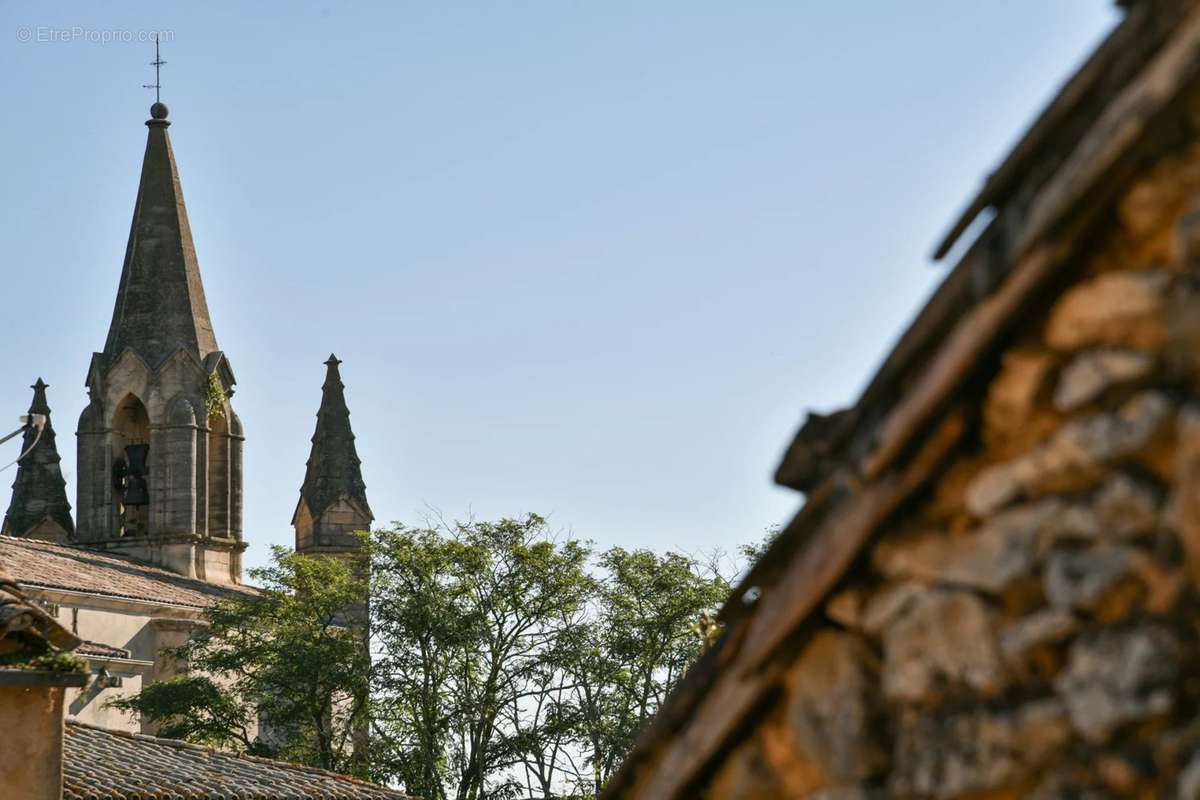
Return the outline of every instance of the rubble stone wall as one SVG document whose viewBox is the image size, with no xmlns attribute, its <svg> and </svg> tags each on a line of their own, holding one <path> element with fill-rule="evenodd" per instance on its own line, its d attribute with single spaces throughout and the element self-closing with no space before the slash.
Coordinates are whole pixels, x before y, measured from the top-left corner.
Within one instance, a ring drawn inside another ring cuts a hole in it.
<svg viewBox="0 0 1200 800">
<path fill-rule="evenodd" d="M 1200 182 L 1200 159 L 1194 151 L 1160 163 L 1120 201 L 1112 229 L 1072 269 L 1069 280 L 1017 325 L 991 370 L 961 393 L 974 418 L 973 434 L 918 502 L 876 535 L 863 557 L 826 602 L 815 633 L 809 632 L 781 682 L 779 699 L 710 777 L 706 796 L 723 800 L 809 797 L 833 800 L 874 797 L 957 798 L 1163 797 L 1200 798 L 1200 374 L 1200 223 L 1194 210 Z"/>
</svg>

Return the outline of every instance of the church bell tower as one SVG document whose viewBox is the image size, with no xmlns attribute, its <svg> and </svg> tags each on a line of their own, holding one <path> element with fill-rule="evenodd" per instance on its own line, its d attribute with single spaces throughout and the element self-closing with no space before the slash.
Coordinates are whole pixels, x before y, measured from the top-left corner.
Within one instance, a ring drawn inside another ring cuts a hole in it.
<svg viewBox="0 0 1200 800">
<path fill-rule="evenodd" d="M 110 329 L 103 351 L 93 355 L 86 382 L 90 400 L 78 423 L 77 543 L 145 559 L 188 576 L 219 583 L 240 583 L 242 542 L 242 426 L 230 403 L 236 381 L 228 360 L 218 347 L 210 319 L 168 129 L 168 107 L 157 101 L 153 106 L 137 198 Z"/>
</svg>

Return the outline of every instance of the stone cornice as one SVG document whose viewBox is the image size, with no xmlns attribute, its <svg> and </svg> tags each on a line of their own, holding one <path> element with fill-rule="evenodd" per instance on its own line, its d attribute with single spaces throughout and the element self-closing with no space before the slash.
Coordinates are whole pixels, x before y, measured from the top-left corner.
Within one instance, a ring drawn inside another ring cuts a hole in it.
<svg viewBox="0 0 1200 800">
<path fill-rule="evenodd" d="M 43 586 L 32 584 L 20 583 L 22 590 L 33 597 L 64 605 L 150 616 L 165 615 L 177 620 L 192 621 L 203 619 L 205 611 L 200 608 L 155 601 Z"/>
</svg>

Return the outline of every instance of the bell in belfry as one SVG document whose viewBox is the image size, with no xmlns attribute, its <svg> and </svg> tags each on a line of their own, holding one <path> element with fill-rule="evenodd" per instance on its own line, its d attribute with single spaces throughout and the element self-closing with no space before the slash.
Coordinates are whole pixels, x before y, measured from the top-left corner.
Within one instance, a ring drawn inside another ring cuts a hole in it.
<svg viewBox="0 0 1200 800">
<path fill-rule="evenodd" d="M 149 446 L 145 444 L 136 444 L 125 447 L 127 465 L 126 488 L 123 502 L 124 506 L 141 506 L 148 505 L 149 501 L 146 477 L 148 471 L 147 466 L 147 459 Z"/>
<path fill-rule="evenodd" d="M 126 460 L 119 456 L 113 460 L 112 469 L 112 484 L 114 491 L 120 495 L 124 494 L 127 484 L 127 480 L 128 468 Z"/>
</svg>

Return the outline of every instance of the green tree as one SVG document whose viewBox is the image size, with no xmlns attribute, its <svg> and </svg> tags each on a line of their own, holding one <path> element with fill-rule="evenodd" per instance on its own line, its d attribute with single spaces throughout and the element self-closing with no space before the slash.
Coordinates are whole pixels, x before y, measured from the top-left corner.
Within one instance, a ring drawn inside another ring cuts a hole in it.
<svg viewBox="0 0 1200 800">
<path fill-rule="evenodd" d="M 542 518 L 530 515 L 518 520 L 456 523 L 437 529 L 414 530 L 398 526 L 377 535 L 372 566 L 374 583 L 372 617 L 377 653 L 378 731 L 397 756 L 394 769 L 408 791 L 431 799 L 480 800 L 517 795 L 521 790 L 517 777 L 533 742 L 545 732 L 545 717 L 536 711 L 546 698 L 546 666 L 562 635 L 561 619 L 583 612 L 594 586 L 587 572 L 590 549 L 578 540 L 553 541 Z M 542 796 L 548 796 L 559 768 L 545 768 Z"/>
<path fill-rule="evenodd" d="M 642 728 L 655 714 L 704 647 L 704 638 L 696 633 L 696 625 L 705 614 L 713 614 L 729 593 L 728 581 L 693 558 L 679 553 L 657 554 L 651 551 L 611 548 L 598 560 L 602 572 L 595 601 L 595 614 L 589 625 L 578 627 L 571 633 L 576 639 L 563 649 L 563 667 L 574 695 L 576 737 L 587 769 L 578 776 L 580 787 L 596 795 L 632 747 Z"/>
<path fill-rule="evenodd" d="M 776 524 L 767 527 L 761 539 L 748 543 L 744 543 L 737 548 L 740 556 L 740 571 L 746 572 L 751 568 L 761 559 L 782 533 L 782 525 Z"/>
<path fill-rule="evenodd" d="M 593 799 L 705 645 L 697 625 L 714 612 L 729 592 L 716 558 L 707 563 L 682 554 L 613 548 L 597 556 L 586 542 L 553 536 L 542 517 L 530 516 L 493 522 L 444 523 L 422 529 L 396 525 L 365 538 L 360 564 L 277 551 L 270 567 L 250 573 L 264 586 L 260 594 L 234 597 L 212 608 L 206 626 L 174 654 L 189 668 L 180 677 L 147 686 L 138 696 L 113 703 L 158 724 L 161 734 L 392 780 L 428 800 Z M 370 647 L 366 646 L 364 599 L 369 588 Z M 257 720 L 266 720 L 266 735 L 257 735 Z"/>
<path fill-rule="evenodd" d="M 278 757 L 340 772 L 367 774 L 361 734 L 367 726 L 370 661 L 364 628 L 367 587 L 363 565 L 328 557 L 309 557 L 275 547 L 271 564 L 249 573 L 262 586 L 261 592 L 233 595 L 210 608 L 204 625 L 181 647 L 170 652 L 185 670 L 175 678 L 151 684 L 136 695 L 110 704 L 158 725 L 161 735 Z"/>
<path fill-rule="evenodd" d="M 375 673 L 376 706 L 374 728 L 377 765 L 413 793 L 429 800 L 444 800 L 452 769 L 450 746 L 454 730 L 465 709 L 452 681 L 464 653 L 472 651 L 483 621 L 473 603 L 474 581 L 487 565 L 487 555 L 481 549 L 443 535 L 434 529 L 412 529 L 398 525 L 375 535 L 372 560 L 372 628 L 377 658 Z"/>
</svg>

